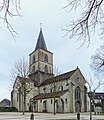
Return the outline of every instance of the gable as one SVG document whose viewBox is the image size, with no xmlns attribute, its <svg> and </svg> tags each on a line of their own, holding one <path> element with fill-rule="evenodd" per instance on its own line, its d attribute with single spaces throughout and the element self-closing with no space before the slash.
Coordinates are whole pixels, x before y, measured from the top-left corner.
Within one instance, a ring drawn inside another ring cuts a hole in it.
<svg viewBox="0 0 104 120">
<path fill-rule="evenodd" d="M 62 81 L 66 79 L 68 79 L 75 73 L 76 69 L 71 71 L 70 71 L 66 73 L 60 75 L 47 79 L 44 81 L 43 82 L 40 86 L 42 86 L 50 84 L 56 82 Z"/>
<path fill-rule="evenodd" d="M 77 69 L 73 75 L 70 77 L 72 78 L 70 78 L 73 84 L 81 86 L 81 85 L 85 85 L 86 81 L 84 77 L 79 68 L 77 68 Z"/>
</svg>

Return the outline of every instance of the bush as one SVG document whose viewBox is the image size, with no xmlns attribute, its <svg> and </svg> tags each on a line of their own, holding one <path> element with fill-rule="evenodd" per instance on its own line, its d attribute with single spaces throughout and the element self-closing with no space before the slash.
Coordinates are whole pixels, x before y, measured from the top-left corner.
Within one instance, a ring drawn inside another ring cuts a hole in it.
<svg viewBox="0 0 104 120">
<path fill-rule="evenodd" d="M 101 105 L 102 107 L 101 102 L 97 102 L 99 103 L 95 103 L 95 107 L 101 107 Z"/>
<path fill-rule="evenodd" d="M 17 112 L 17 109 L 14 107 L 0 107 L 0 112 Z"/>
</svg>

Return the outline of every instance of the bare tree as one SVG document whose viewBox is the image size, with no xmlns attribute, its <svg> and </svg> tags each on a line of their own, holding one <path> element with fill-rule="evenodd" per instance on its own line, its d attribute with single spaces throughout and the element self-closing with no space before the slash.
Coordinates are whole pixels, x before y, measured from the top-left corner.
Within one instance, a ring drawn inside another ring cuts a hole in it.
<svg viewBox="0 0 104 120">
<path fill-rule="evenodd" d="M 31 90 L 32 90 L 32 86 L 33 82 L 31 79 L 18 76 L 17 77 L 19 81 L 19 83 L 18 81 L 19 85 L 17 85 L 18 90 L 20 95 L 21 95 L 22 99 L 22 106 L 23 116 L 25 114 L 26 106 L 26 99 L 27 93 L 28 95 Z M 20 100 L 19 101 L 20 103 Z"/>
<path fill-rule="evenodd" d="M 7 28 L 11 34 L 14 39 L 15 39 L 15 36 L 17 33 L 12 26 L 10 22 L 10 19 L 17 16 L 20 16 L 20 8 L 21 10 L 20 5 L 20 0 L 0 0 L 0 18 L 1 22 L 0 20 L 1 23 L 4 22 Z"/>
<path fill-rule="evenodd" d="M 28 69 L 28 62 L 23 58 L 18 60 L 17 60 L 14 65 L 10 70 L 11 77 L 14 79 L 18 76 L 24 77 L 24 78 L 28 77 L 29 70 Z"/>
<path fill-rule="evenodd" d="M 88 90 L 88 94 L 90 99 L 90 120 L 92 120 L 92 104 L 94 108 L 95 105 L 94 104 L 94 96 L 96 91 L 101 88 L 104 84 L 104 82 L 99 79 L 98 79 L 94 77 L 94 78 L 93 80 L 91 76 L 89 73 L 89 78 L 86 78 L 87 81 L 86 82 Z"/>
<path fill-rule="evenodd" d="M 61 74 L 63 72 L 56 66 L 54 66 L 53 72 L 54 76 L 57 76 Z"/>
<path fill-rule="evenodd" d="M 23 116 L 25 112 L 26 101 L 26 97 L 28 93 L 32 90 L 31 85 L 32 81 L 28 78 L 28 71 L 29 73 L 28 69 L 28 65 L 27 61 L 23 58 L 24 59 L 17 60 L 13 67 L 12 69 L 11 67 L 10 73 L 13 80 L 19 80 L 15 82 L 17 82 L 16 87 L 19 92 L 20 95 L 21 93 L 22 99 L 22 104 Z"/>
<path fill-rule="evenodd" d="M 95 76 L 96 76 L 97 80 L 93 80 L 93 82 L 91 78 L 90 80 L 90 84 L 88 84 L 91 92 L 89 93 L 93 92 L 91 93 L 95 93 L 96 90 L 102 87 L 104 87 L 104 83 L 103 79 L 104 75 L 104 45 L 101 45 L 100 48 L 99 47 L 95 53 L 96 54 L 91 56 L 91 60 L 90 67 L 92 71 L 93 71 Z M 91 89 L 92 87 L 93 85 L 93 90 Z M 91 95 L 90 97 L 90 102 L 91 100 Z"/>
<path fill-rule="evenodd" d="M 102 47 L 101 45 L 99 49 L 97 49 L 97 52 L 96 50 L 95 55 L 92 55 L 91 58 L 91 62 L 90 67 L 93 72 L 94 70 L 94 72 L 97 76 L 101 76 L 104 75 L 104 45 L 102 45 Z"/>
<path fill-rule="evenodd" d="M 77 20 L 73 20 L 73 22 L 71 24 L 67 25 L 65 29 L 62 29 L 66 31 L 66 35 L 68 34 L 70 38 L 76 37 L 77 40 L 81 40 L 82 42 L 81 47 L 85 42 L 89 43 L 87 45 L 89 46 L 92 35 L 96 32 L 101 33 L 99 34 L 104 35 L 104 11 L 103 13 L 104 5 L 104 0 L 67 0 L 68 3 L 67 4 L 64 8 L 65 9 L 69 9 L 66 11 L 70 12 L 75 10 L 74 14 L 76 13 L 77 17 L 79 15 L 78 20 L 76 17 L 75 19 Z M 80 13 L 80 15 L 78 14 Z M 99 30 L 100 28 L 100 32 Z"/>
</svg>

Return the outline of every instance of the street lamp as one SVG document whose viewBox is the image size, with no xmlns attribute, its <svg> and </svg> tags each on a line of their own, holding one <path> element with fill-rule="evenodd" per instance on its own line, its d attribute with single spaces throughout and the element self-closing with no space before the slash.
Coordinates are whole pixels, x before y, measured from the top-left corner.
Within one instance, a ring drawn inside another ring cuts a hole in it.
<svg viewBox="0 0 104 120">
<path fill-rule="evenodd" d="M 91 90 L 89 93 L 90 103 L 90 120 L 92 120 L 92 102 L 91 104 L 92 94 L 93 94 Z"/>
</svg>

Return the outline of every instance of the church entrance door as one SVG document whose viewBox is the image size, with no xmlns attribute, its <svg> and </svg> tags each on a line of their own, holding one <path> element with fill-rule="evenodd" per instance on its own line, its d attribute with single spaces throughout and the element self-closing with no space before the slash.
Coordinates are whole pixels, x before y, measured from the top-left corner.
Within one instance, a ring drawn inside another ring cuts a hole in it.
<svg viewBox="0 0 104 120">
<path fill-rule="evenodd" d="M 76 101 L 75 106 L 75 112 L 81 112 L 81 105 L 79 101 Z"/>
<path fill-rule="evenodd" d="M 47 112 L 47 102 L 45 100 L 43 103 L 43 112 Z"/>
<path fill-rule="evenodd" d="M 60 106 L 60 112 L 63 113 L 64 111 L 64 103 L 63 99 L 61 99 Z"/>
</svg>

